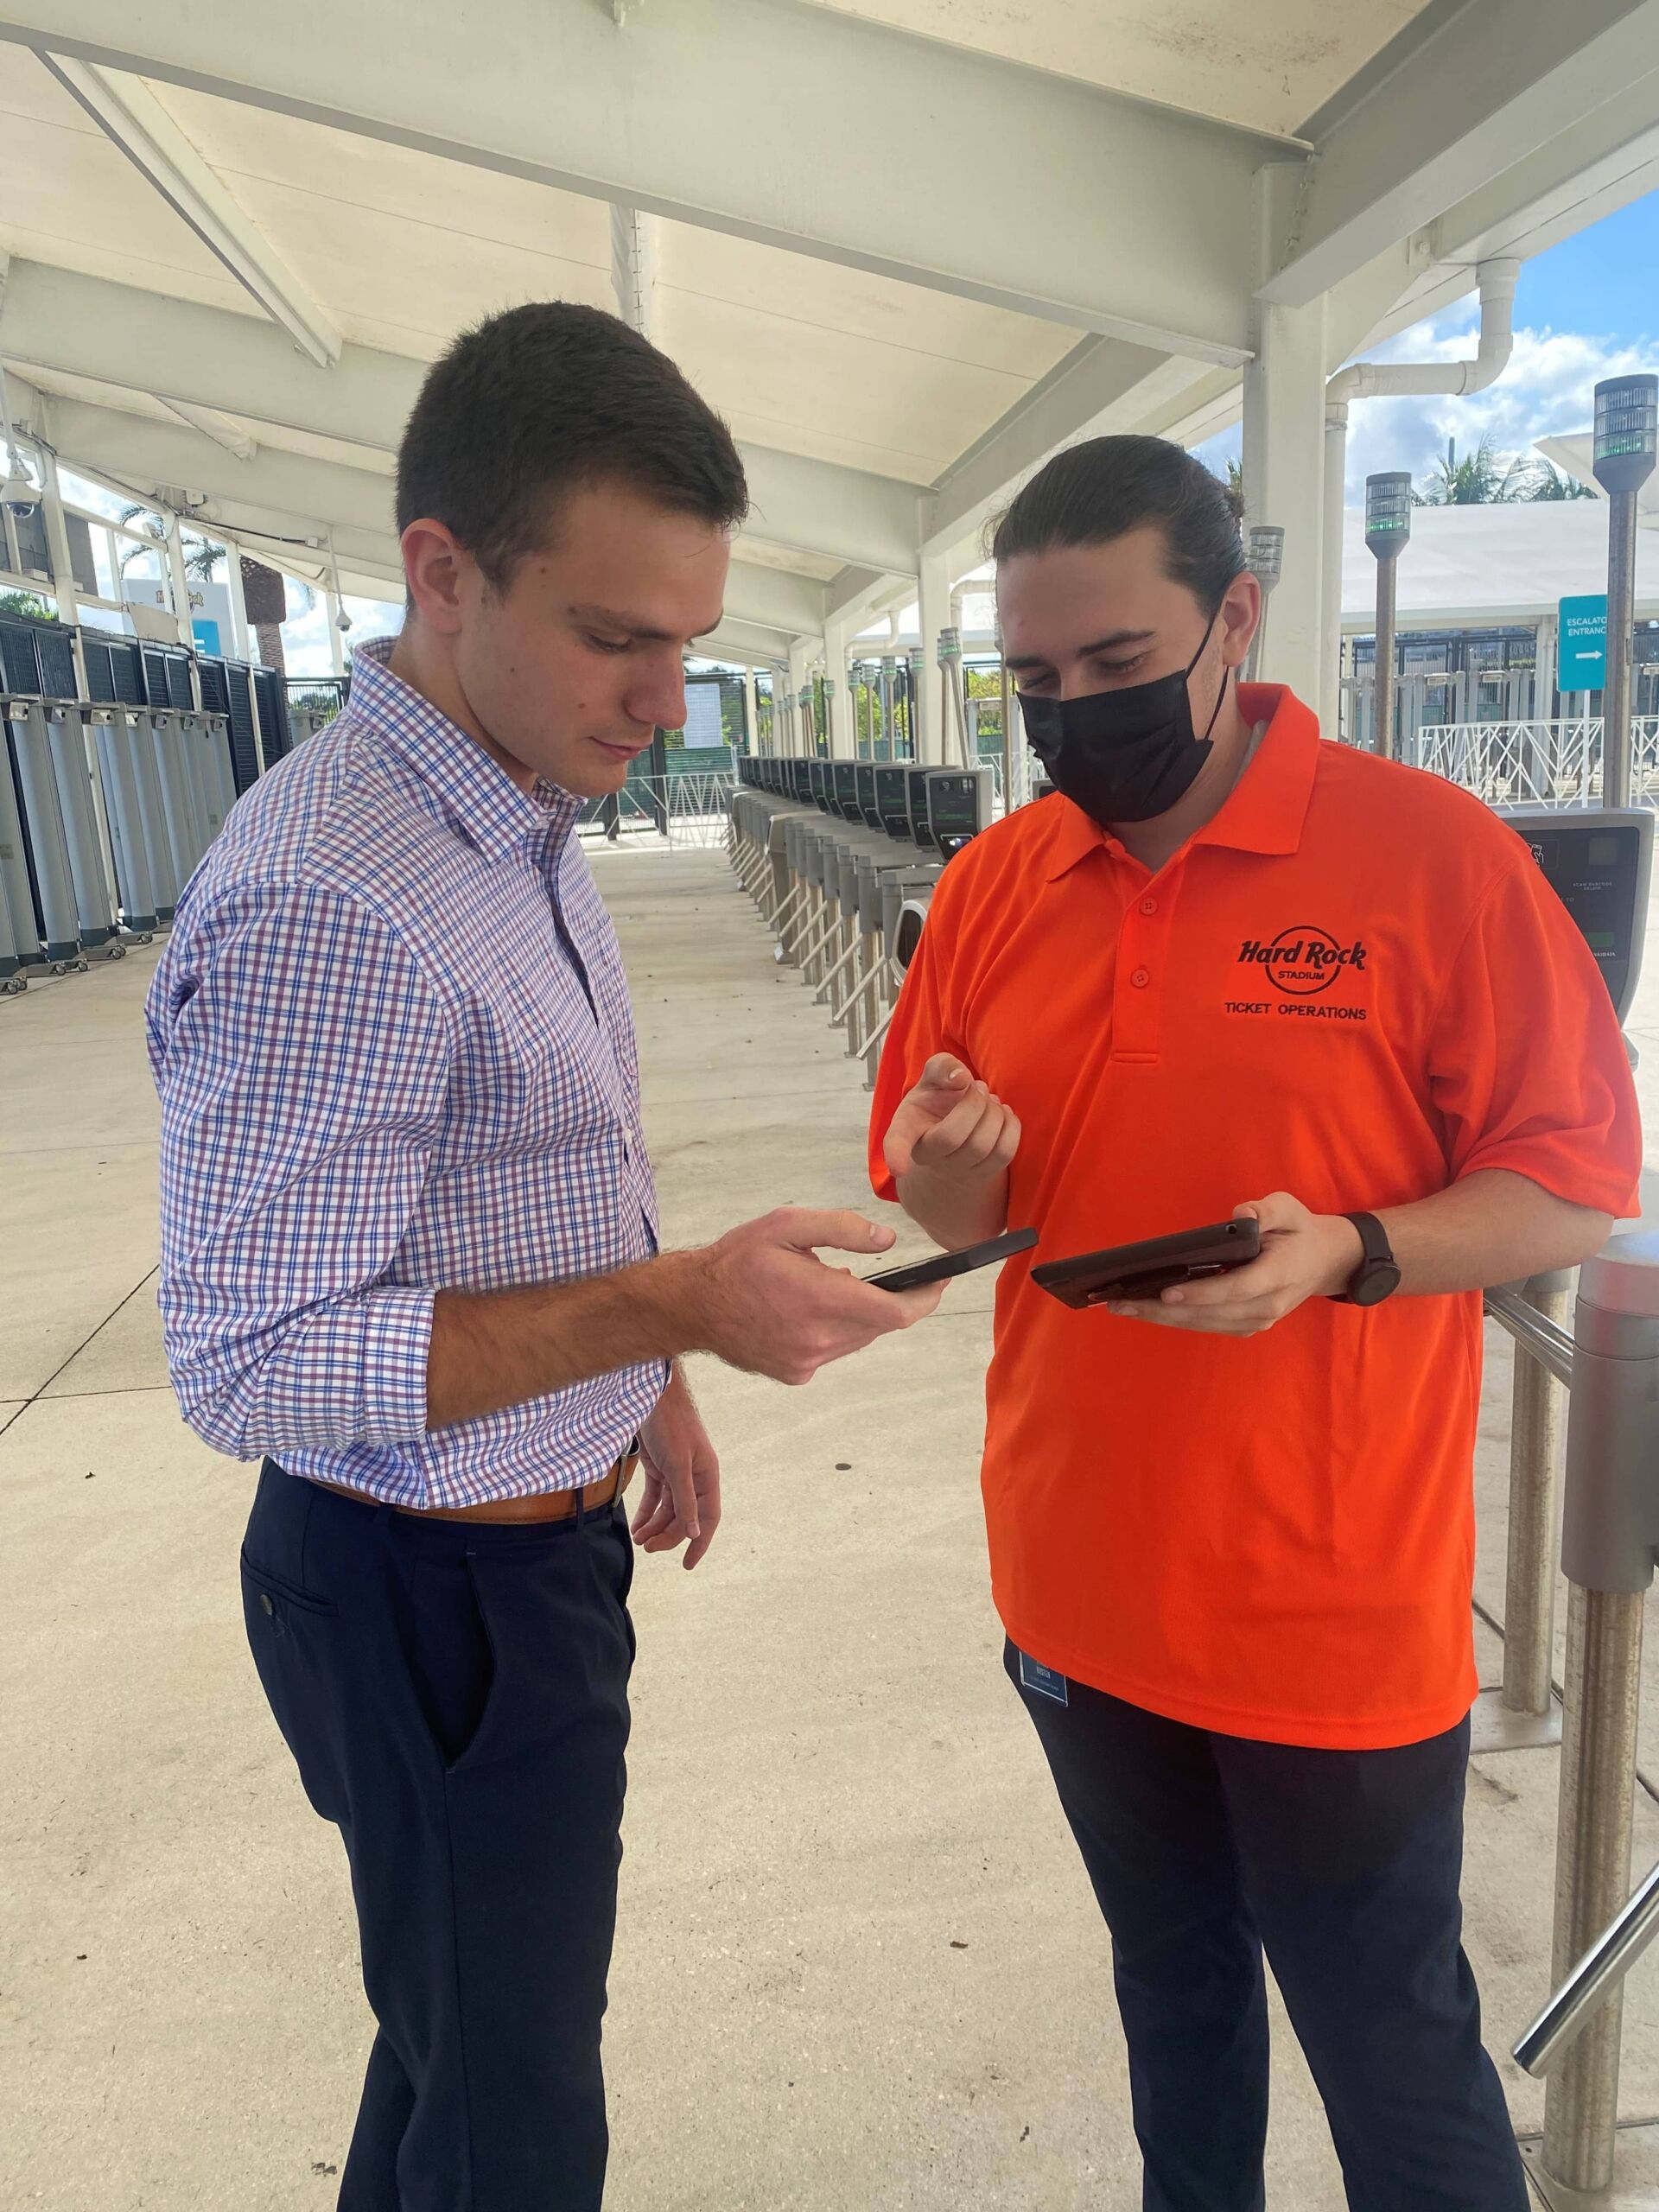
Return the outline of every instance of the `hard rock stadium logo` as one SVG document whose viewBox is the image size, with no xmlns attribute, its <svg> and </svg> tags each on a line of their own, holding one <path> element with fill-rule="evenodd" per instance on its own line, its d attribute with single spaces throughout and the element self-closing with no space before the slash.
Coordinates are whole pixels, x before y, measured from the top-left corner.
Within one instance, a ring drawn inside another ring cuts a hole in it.
<svg viewBox="0 0 1659 2212">
<path fill-rule="evenodd" d="M 1247 938 L 1241 945 L 1237 961 L 1263 971 L 1268 982 L 1287 996 L 1306 997 L 1326 992 L 1344 971 L 1363 972 L 1366 966 L 1366 947 L 1360 939 L 1344 944 L 1323 929 L 1300 925 L 1283 930 L 1271 939 Z"/>
</svg>

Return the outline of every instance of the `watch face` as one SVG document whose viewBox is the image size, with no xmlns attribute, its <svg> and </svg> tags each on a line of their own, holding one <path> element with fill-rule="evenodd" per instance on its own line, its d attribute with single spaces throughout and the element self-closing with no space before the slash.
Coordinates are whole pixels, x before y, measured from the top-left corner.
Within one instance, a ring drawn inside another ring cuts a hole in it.
<svg viewBox="0 0 1659 2212">
<path fill-rule="evenodd" d="M 1349 1294 L 1351 1302 L 1362 1307 L 1374 1306 L 1389 1297 L 1398 1287 L 1402 1272 L 1393 1262 L 1380 1260 L 1363 1265 Z"/>
</svg>

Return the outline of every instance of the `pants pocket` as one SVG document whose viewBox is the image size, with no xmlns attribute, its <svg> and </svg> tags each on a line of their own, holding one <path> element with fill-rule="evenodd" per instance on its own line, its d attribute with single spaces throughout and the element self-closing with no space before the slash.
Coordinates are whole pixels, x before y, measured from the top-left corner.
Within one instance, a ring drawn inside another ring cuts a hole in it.
<svg viewBox="0 0 1659 2212">
<path fill-rule="evenodd" d="M 468 1555 L 416 1556 L 394 1577 L 399 1637 L 410 1683 L 431 1738 L 446 1767 L 454 1769 L 480 1740 L 490 1710 L 499 1674 L 496 1654 Z"/>
</svg>

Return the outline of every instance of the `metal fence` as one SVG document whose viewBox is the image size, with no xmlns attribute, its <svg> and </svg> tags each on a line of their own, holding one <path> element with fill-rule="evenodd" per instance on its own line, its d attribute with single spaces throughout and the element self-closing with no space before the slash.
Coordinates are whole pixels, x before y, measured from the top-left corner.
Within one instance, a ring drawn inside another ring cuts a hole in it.
<svg viewBox="0 0 1659 2212">
<path fill-rule="evenodd" d="M 1491 804 L 1536 804 L 1573 806 L 1600 798 L 1602 781 L 1603 721 L 1598 716 L 1567 720 L 1477 722 L 1421 728 L 1413 734 L 1403 758 L 1465 788 Z M 1659 802 L 1659 716 L 1643 716 L 1632 721 L 1631 797 L 1637 804 Z"/>
<path fill-rule="evenodd" d="M 631 777 L 620 793 L 586 804 L 578 824 L 584 841 L 595 846 L 664 842 L 670 849 L 696 849 L 724 846 L 736 779 L 731 772 L 696 772 L 664 777 Z"/>
</svg>

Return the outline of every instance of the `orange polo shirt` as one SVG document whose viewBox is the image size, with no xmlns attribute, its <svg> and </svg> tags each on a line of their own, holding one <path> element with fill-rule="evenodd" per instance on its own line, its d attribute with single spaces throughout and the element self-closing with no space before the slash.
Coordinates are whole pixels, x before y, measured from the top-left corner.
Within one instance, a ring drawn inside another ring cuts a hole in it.
<svg viewBox="0 0 1659 2212">
<path fill-rule="evenodd" d="M 893 1198 L 880 1144 L 896 1107 L 934 1051 L 953 1052 L 1016 1111 L 1024 1134 L 1010 1179 L 1009 1224 L 1039 1229 L 1038 1258 L 1056 1258 L 1222 1220 L 1241 1202 L 1286 1189 L 1319 1213 L 1381 1209 L 1428 1196 L 1474 1170 L 1513 1170 L 1566 1200 L 1624 1217 L 1637 1211 L 1639 1114 L 1616 1020 L 1595 961 L 1522 842 L 1471 796 L 1433 777 L 1320 740 L 1313 715 L 1277 686 L 1241 691 L 1245 718 L 1269 727 L 1224 808 L 1154 877 L 1063 796 L 1023 808 L 979 836 L 944 873 L 882 1055 L 871 1126 L 874 1187 Z M 1248 1738 L 1339 1749 L 1400 1745 L 1455 1726 L 1472 1700 L 1473 1462 L 1482 1357 L 1479 1295 L 1399 1296 L 1367 1311 L 1317 1298 L 1259 1337 L 1230 1340 L 1068 1309 L 1033 1286 L 1025 1257 L 1007 1263 L 998 1286 L 982 1478 L 995 1600 L 1014 1643 L 1061 1673 L 1179 1721 Z"/>
</svg>

